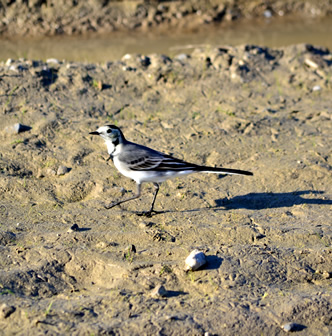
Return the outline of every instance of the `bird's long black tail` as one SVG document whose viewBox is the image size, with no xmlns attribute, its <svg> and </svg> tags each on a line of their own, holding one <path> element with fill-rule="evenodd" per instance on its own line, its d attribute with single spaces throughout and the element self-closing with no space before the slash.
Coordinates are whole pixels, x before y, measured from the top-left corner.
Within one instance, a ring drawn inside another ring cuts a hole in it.
<svg viewBox="0 0 332 336">
<path fill-rule="evenodd" d="M 251 176 L 254 174 L 251 172 L 242 170 L 225 168 L 208 167 L 204 166 L 198 166 L 197 169 L 197 171 L 201 172 L 210 173 L 231 174 L 238 175 L 244 175 Z"/>
<path fill-rule="evenodd" d="M 191 173 L 197 172 L 210 173 L 230 174 L 243 175 L 251 176 L 253 173 L 248 171 L 226 168 L 213 167 L 203 166 L 192 163 L 187 162 L 183 160 L 175 158 L 171 156 L 160 153 L 163 157 L 163 161 L 159 162 L 158 166 L 155 170 L 161 171 L 166 170 L 175 171 L 179 171 Z M 141 171 L 145 169 L 141 167 L 143 166 L 140 166 Z M 146 169 L 150 170 L 150 166 Z"/>
</svg>

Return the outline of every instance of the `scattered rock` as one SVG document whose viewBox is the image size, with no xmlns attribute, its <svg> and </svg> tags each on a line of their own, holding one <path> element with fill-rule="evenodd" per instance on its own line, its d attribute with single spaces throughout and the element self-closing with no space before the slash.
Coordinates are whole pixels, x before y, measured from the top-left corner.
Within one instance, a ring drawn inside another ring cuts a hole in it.
<svg viewBox="0 0 332 336">
<path fill-rule="evenodd" d="M 155 287 L 151 292 L 151 296 L 155 298 L 165 297 L 167 295 L 167 291 L 163 285 L 159 285 Z"/>
<path fill-rule="evenodd" d="M 55 170 L 51 168 L 47 168 L 45 172 L 47 176 L 55 176 L 57 174 Z"/>
<path fill-rule="evenodd" d="M 328 270 L 316 270 L 316 273 L 321 274 L 322 278 L 325 279 L 330 279 L 332 274 L 332 273 L 327 271 Z"/>
<path fill-rule="evenodd" d="M 196 249 L 192 251 L 185 261 L 185 266 L 184 270 L 187 272 L 188 271 L 194 271 L 200 268 L 204 265 L 206 264 L 206 258 L 204 253 Z"/>
<path fill-rule="evenodd" d="M 14 312 L 15 312 L 16 308 L 14 306 L 10 306 L 5 303 L 0 306 L 0 319 L 4 319 L 8 317 Z"/>
<path fill-rule="evenodd" d="M 300 331 L 306 328 L 304 325 L 299 324 L 292 322 L 288 323 L 287 323 L 282 326 L 282 329 L 286 332 L 291 332 Z"/>
<path fill-rule="evenodd" d="M 151 227 L 155 224 L 151 222 L 142 221 L 139 223 L 139 227 L 143 229 L 146 229 Z"/>
<path fill-rule="evenodd" d="M 327 271 L 323 271 L 323 273 L 322 274 L 324 279 L 330 279 L 332 275 L 332 273 Z"/>
<path fill-rule="evenodd" d="M 269 10 L 265 10 L 263 14 L 265 18 L 271 18 L 272 16 L 272 12 Z"/>
<path fill-rule="evenodd" d="M 51 64 L 57 64 L 57 65 L 61 63 L 57 60 L 58 59 L 52 58 L 49 59 L 48 60 L 47 58 L 46 63 Z"/>
<path fill-rule="evenodd" d="M 190 57 L 189 55 L 182 53 L 183 54 L 179 54 L 174 57 L 174 59 L 178 60 L 182 62 L 183 60 L 183 62 L 187 61 Z"/>
<path fill-rule="evenodd" d="M 29 126 L 18 123 L 15 124 L 11 126 L 9 126 L 5 128 L 5 131 L 10 134 L 18 134 L 27 131 L 31 130 L 31 127 Z"/>
<path fill-rule="evenodd" d="M 64 175 L 69 172 L 69 168 L 63 165 L 60 165 L 58 168 L 56 175 L 57 174 L 59 176 Z"/>
<path fill-rule="evenodd" d="M 15 62 L 13 59 L 9 58 L 9 60 L 8 58 L 5 64 L 5 65 L 9 67 L 11 65 Z"/>
<path fill-rule="evenodd" d="M 99 248 L 103 249 L 107 247 L 109 245 L 107 243 L 102 241 L 102 242 L 97 243 L 96 246 L 98 248 Z"/>
</svg>

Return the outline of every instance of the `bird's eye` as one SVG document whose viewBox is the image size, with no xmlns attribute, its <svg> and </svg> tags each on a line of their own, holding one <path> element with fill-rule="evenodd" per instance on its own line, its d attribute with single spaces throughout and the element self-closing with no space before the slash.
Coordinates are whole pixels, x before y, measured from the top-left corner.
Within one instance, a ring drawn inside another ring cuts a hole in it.
<svg viewBox="0 0 332 336">
<path fill-rule="evenodd" d="M 113 130 L 109 129 L 108 128 L 107 133 L 111 133 L 112 131 Z"/>
</svg>

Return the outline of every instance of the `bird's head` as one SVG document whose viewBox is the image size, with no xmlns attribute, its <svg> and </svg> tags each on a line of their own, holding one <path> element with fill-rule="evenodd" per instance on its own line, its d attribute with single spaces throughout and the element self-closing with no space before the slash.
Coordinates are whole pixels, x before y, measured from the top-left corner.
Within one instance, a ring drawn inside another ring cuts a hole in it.
<svg viewBox="0 0 332 336">
<path fill-rule="evenodd" d="M 96 131 L 88 133 L 94 135 L 98 135 L 102 137 L 106 142 L 110 141 L 115 145 L 120 144 L 118 143 L 123 143 L 125 139 L 123 134 L 119 128 L 117 126 L 113 125 L 105 125 L 107 126 L 102 126 L 97 129 Z"/>
</svg>

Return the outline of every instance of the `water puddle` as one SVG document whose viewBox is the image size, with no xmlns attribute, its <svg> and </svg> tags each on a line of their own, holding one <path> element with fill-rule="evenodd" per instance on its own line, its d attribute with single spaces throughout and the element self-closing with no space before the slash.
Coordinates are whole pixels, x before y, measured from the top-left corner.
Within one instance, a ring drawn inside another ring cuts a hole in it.
<svg viewBox="0 0 332 336">
<path fill-rule="evenodd" d="M 56 58 L 60 60 L 92 62 L 102 62 L 120 59 L 126 53 L 139 53 L 143 54 L 160 53 L 172 56 L 183 52 L 189 53 L 196 47 L 209 45 L 213 46 L 228 45 L 253 44 L 271 47 L 278 47 L 301 43 L 308 43 L 332 49 L 332 18 L 328 18 L 311 20 L 283 18 L 278 19 L 242 22 L 236 22 L 228 26 L 205 26 L 194 32 L 185 32 L 174 31 L 162 34 L 144 33 L 114 33 L 106 35 L 52 37 L 35 39 L 31 38 L 23 38 L 12 40 L 0 40 L 0 60 L 11 58 L 16 59 L 21 57 L 29 59 L 39 59 Z"/>
</svg>

